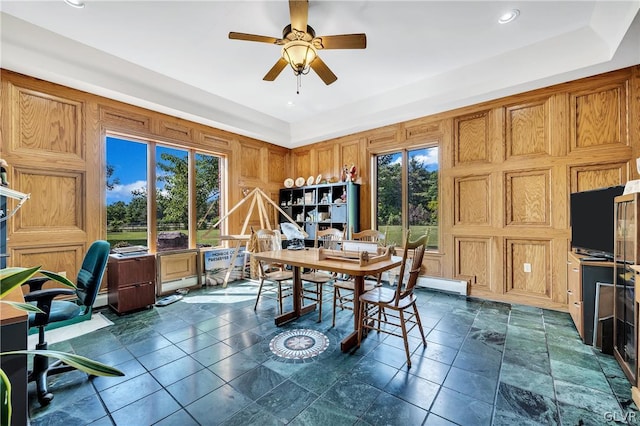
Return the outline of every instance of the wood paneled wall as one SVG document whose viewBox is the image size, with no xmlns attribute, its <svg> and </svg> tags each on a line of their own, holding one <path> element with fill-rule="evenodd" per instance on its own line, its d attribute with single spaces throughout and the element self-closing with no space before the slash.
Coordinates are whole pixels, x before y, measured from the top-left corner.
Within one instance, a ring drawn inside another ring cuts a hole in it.
<svg viewBox="0 0 640 426">
<path fill-rule="evenodd" d="M 569 197 L 571 192 L 623 184 L 638 177 L 634 159 L 640 155 L 640 65 L 617 71 L 388 126 L 292 150 L 295 176 L 307 176 L 319 173 L 338 176 L 342 164 L 356 162 L 363 184 L 361 228 L 370 227 L 374 220 L 371 216 L 371 157 L 375 154 L 437 141 L 440 147 L 440 251 L 426 254 L 423 267 L 429 275 L 466 279 L 471 281 L 471 295 L 563 310 L 567 302 L 566 254 L 570 247 Z"/>
<path fill-rule="evenodd" d="M 356 163 L 361 182 L 361 228 L 371 227 L 371 159 L 374 154 L 436 142 L 440 145 L 440 251 L 427 253 L 423 265 L 428 275 L 470 279 L 471 295 L 559 309 L 566 309 L 566 253 L 569 248 L 569 193 L 576 191 L 621 184 L 637 177 L 635 162 L 640 145 L 640 65 L 634 67 L 392 125 L 291 150 L 274 145 L 7 71 L 1 70 L 2 142 L 0 156 L 8 160 L 11 187 L 31 194 L 31 198 L 9 222 L 10 265 L 39 265 L 74 276 L 90 241 L 105 237 L 105 136 L 109 132 L 225 155 L 226 191 L 224 202 L 230 208 L 242 199 L 242 189 L 260 187 L 275 200 L 285 177 L 339 176 L 342 165 Z M 228 233 L 239 232 L 249 206 L 227 219 Z M 523 264 L 531 264 L 531 272 L 524 272 Z M 257 216 L 249 222 L 258 226 Z"/>
<path fill-rule="evenodd" d="M 278 190 L 291 169 L 290 150 L 281 147 L 72 89 L 1 69 L 1 157 L 9 162 L 9 179 L 12 188 L 32 196 L 8 223 L 9 266 L 28 266 L 41 265 L 45 269 L 66 273 L 70 277 L 75 277 L 88 247 L 93 240 L 106 238 L 105 140 L 107 134 L 122 135 L 222 155 L 226 160 L 223 165 L 225 196 L 223 201 L 229 209 L 243 198 L 242 189 L 260 187 L 277 200 Z M 246 209 L 229 216 L 223 224 L 229 233 L 238 232 L 247 215 Z M 260 226 L 257 211 L 248 224 Z"/>
</svg>

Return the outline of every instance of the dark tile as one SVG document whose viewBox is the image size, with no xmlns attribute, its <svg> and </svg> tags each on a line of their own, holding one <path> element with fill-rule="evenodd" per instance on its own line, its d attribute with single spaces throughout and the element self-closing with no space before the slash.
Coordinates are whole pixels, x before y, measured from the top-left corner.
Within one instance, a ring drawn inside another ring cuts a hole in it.
<svg viewBox="0 0 640 426">
<path fill-rule="evenodd" d="M 614 396 L 610 393 L 601 392 L 587 387 L 562 381 L 554 380 L 556 392 L 557 401 L 566 404 L 571 405 L 597 413 L 602 413 L 609 412 L 613 413 L 622 411 L 620 405 Z"/>
<path fill-rule="evenodd" d="M 56 393 L 54 397 L 55 402 L 38 413 L 32 412 L 29 414 L 30 425 L 37 426 L 41 425 L 54 426 L 58 425 L 62 426 L 85 425 L 103 418 L 108 414 L 97 395 L 89 395 L 80 399 L 68 399 L 63 404 L 59 404 L 59 401 L 63 395 Z"/>
<path fill-rule="evenodd" d="M 239 376 L 254 368 L 259 364 L 243 353 L 239 352 L 221 360 L 209 367 L 209 370 L 226 381 L 230 381 Z"/>
<path fill-rule="evenodd" d="M 244 426 L 248 425 L 275 426 L 280 426 L 286 424 L 274 416 L 258 405 L 254 403 L 243 409 L 233 416 L 229 418 L 224 422 L 222 424 L 226 426 Z"/>
<path fill-rule="evenodd" d="M 460 425 L 489 425 L 491 421 L 493 406 L 452 390 L 442 388 L 433 404 L 430 412 Z"/>
<path fill-rule="evenodd" d="M 427 411 L 387 393 L 381 393 L 375 401 L 366 410 L 361 419 L 368 424 L 375 425 L 396 425 L 400 426 L 413 425 L 419 425 L 423 423 L 427 415 Z"/>
<path fill-rule="evenodd" d="M 288 424 L 292 426 L 308 426 L 325 425 L 340 426 L 353 425 L 358 419 L 351 411 L 338 406 L 321 397 L 306 408 Z"/>
<path fill-rule="evenodd" d="M 460 348 L 463 342 L 466 335 L 466 331 L 462 334 L 451 333 L 433 329 L 427 336 L 427 341 L 435 343 L 452 348 L 456 350 Z M 429 342 L 427 346 L 429 348 Z"/>
<path fill-rule="evenodd" d="M 332 386 L 323 394 L 322 399 L 358 417 L 361 416 L 370 404 L 378 397 L 381 392 L 380 390 L 368 384 L 359 381 L 347 379 L 341 379 Z"/>
<path fill-rule="evenodd" d="M 441 344 L 429 341 L 427 345 L 426 350 L 421 355 L 421 356 L 443 363 L 448 364 L 452 364 L 457 354 L 458 350 L 448 346 Z"/>
<path fill-rule="evenodd" d="M 285 380 L 285 378 L 269 368 L 259 365 L 228 383 L 248 397 L 255 401 L 265 394 L 273 389 Z"/>
<path fill-rule="evenodd" d="M 411 369 L 408 369 L 407 372 L 422 378 L 441 385 L 444 381 L 451 367 L 450 365 L 427 358 L 413 355 L 412 358 L 412 364 Z"/>
<path fill-rule="evenodd" d="M 236 352 L 235 350 L 224 343 L 223 342 L 219 342 L 204 349 L 191 354 L 192 357 L 202 364 L 207 367 L 221 360 L 230 356 Z"/>
<path fill-rule="evenodd" d="M 134 342 L 128 344 L 127 348 L 134 356 L 138 357 L 155 351 L 166 347 L 171 345 L 171 342 L 163 336 L 159 334 L 154 336 Z"/>
<path fill-rule="evenodd" d="M 209 347 L 220 341 L 212 336 L 206 333 L 201 333 L 194 336 L 176 343 L 175 345 L 188 354 L 192 354 L 193 353 Z"/>
<path fill-rule="evenodd" d="M 417 376 L 404 371 L 400 370 L 384 389 L 387 392 L 393 395 L 428 411 L 440 387 L 439 385 Z"/>
<path fill-rule="evenodd" d="M 121 425 L 125 426 L 132 425 L 150 425 L 163 419 L 181 408 L 170 395 L 163 389 L 144 397 L 129 405 L 112 413 L 113 419 L 116 425 Z"/>
<path fill-rule="evenodd" d="M 515 364 L 505 361 L 502 365 L 500 373 L 500 381 L 505 384 L 518 387 L 518 388 L 534 392 L 549 398 L 555 398 L 555 393 L 552 376 L 547 373 L 543 373 L 526 368 L 521 365 Z"/>
<path fill-rule="evenodd" d="M 505 412 L 514 413 L 520 418 L 528 419 L 531 421 L 543 424 L 552 425 L 559 424 L 558 411 L 554 400 L 536 393 L 503 383 L 501 383 L 498 392 L 498 397 L 496 401 L 496 408 L 497 412 Z"/>
<path fill-rule="evenodd" d="M 444 383 L 445 387 L 464 394 L 476 399 L 492 404 L 494 403 L 495 396 L 497 385 L 497 380 L 485 377 L 472 372 L 452 367 L 448 374 Z"/>
<path fill-rule="evenodd" d="M 146 373 L 148 371 L 135 359 L 119 364 L 114 366 L 126 375 L 124 376 L 111 377 L 99 376 L 91 378 L 93 384 L 99 392 L 100 391 L 119 384 Z"/>
<path fill-rule="evenodd" d="M 459 352 L 452 366 L 482 375 L 488 378 L 497 379 L 501 361 L 501 357 L 499 353 L 491 354 L 485 353 L 483 358 L 479 357 L 474 354 L 465 352 Z"/>
<path fill-rule="evenodd" d="M 222 386 L 226 383 L 223 380 L 208 370 L 201 370 L 174 383 L 166 388 L 171 394 L 181 405 L 186 406 Z"/>
<path fill-rule="evenodd" d="M 262 341 L 264 339 L 261 335 L 254 333 L 250 331 L 246 331 L 234 335 L 223 341 L 228 345 L 233 348 L 239 351 L 256 344 Z"/>
<path fill-rule="evenodd" d="M 353 367 L 347 375 L 348 380 L 364 382 L 377 388 L 380 389 L 384 388 L 397 372 L 398 370 L 395 368 L 369 358 L 363 358 Z"/>
<path fill-rule="evenodd" d="M 173 413 L 167 417 L 154 424 L 154 426 L 200 426 L 185 410 L 180 410 Z"/>
<path fill-rule="evenodd" d="M 366 357 L 369 357 L 395 368 L 400 368 L 405 365 L 407 360 L 405 351 L 392 346 L 387 345 L 383 343 L 377 346 L 376 348 L 366 355 Z"/>
<path fill-rule="evenodd" d="M 550 360 L 547 352 L 534 352 L 530 351 L 525 347 L 518 349 L 506 349 L 503 358 L 503 362 L 507 362 L 511 364 L 520 366 L 542 374 L 550 375 L 551 373 Z"/>
<path fill-rule="evenodd" d="M 206 425 L 219 424 L 239 412 L 252 403 L 252 401 L 229 385 L 225 384 L 185 407 L 188 412 L 199 424 Z"/>
<path fill-rule="evenodd" d="M 194 337 L 204 332 L 194 325 L 188 324 L 186 326 L 170 331 L 172 332 L 163 333 L 163 336 L 171 342 L 177 343 Z"/>
<path fill-rule="evenodd" d="M 452 426 L 456 425 L 456 424 L 439 416 L 435 414 L 431 413 L 432 414 L 429 414 L 426 420 L 423 424 L 423 426 Z"/>
<path fill-rule="evenodd" d="M 161 385 L 165 387 L 201 370 L 205 367 L 189 356 L 186 356 L 155 369 L 150 372 Z"/>
<path fill-rule="evenodd" d="M 596 413 L 583 408 L 560 402 L 558 404 L 561 421 L 563 425 L 572 425 L 595 426 L 609 425 L 610 426 L 623 424 L 627 421 L 622 411 L 618 411 L 600 412 Z"/>
<path fill-rule="evenodd" d="M 109 411 L 113 412 L 137 400 L 153 393 L 161 389 L 161 385 L 148 373 L 136 377 L 100 392 L 101 397 Z"/>
<path fill-rule="evenodd" d="M 317 395 L 288 380 L 287 380 L 255 402 L 281 421 L 285 422 L 289 422 L 314 401 L 319 397 Z"/>
<path fill-rule="evenodd" d="M 595 389 L 604 392 L 611 392 L 610 386 L 604 374 L 601 370 L 595 370 L 590 368 L 586 368 L 551 359 L 551 366 L 552 374 L 554 379 L 577 384 Z"/>
<path fill-rule="evenodd" d="M 186 356 L 186 353 L 177 347 L 172 345 L 144 355 L 138 358 L 139 362 L 148 370 L 152 370 L 176 360 L 185 356 Z"/>
</svg>

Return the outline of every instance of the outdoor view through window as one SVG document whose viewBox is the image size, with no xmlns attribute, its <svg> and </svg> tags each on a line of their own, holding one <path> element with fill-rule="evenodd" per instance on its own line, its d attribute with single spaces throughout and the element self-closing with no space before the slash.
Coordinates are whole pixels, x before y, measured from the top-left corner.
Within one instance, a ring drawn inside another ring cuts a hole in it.
<svg viewBox="0 0 640 426">
<path fill-rule="evenodd" d="M 430 234 L 428 245 L 430 249 L 438 249 L 438 174 L 439 170 L 438 157 L 438 146 L 422 148 L 376 155 L 377 174 L 376 191 L 377 206 L 376 207 L 377 229 L 386 234 L 386 240 L 388 244 L 402 244 L 405 230 L 410 228 L 413 240 L 429 230 Z M 407 185 L 403 185 L 403 178 Z"/>
<path fill-rule="evenodd" d="M 157 247 L 159 251 L 189 248 L 189 224 L 188 217 L 190 209 L 196 209 L 196 243 L 198 247 L 218 245 L 219 230 L 212 227 L 218 220 L 220 207 L 220 157 L 208 154 L 156 144 L 140 142 L 107 136 L 107 238 L 113 247 L 131 245 L 148 245 L 149 229 L 155 229 L 157 233 Z M 156 177 L 154 193 L 149 193 L 147 162 L 149 149 L 155 149 L 155 169 Z M 189 161 L 195 161 L 195 206 L 189 206 Z M 147 206 L 154 196 L 156 207 L 156 221 L 152 224 L 148 219 Z"/>
</svg>

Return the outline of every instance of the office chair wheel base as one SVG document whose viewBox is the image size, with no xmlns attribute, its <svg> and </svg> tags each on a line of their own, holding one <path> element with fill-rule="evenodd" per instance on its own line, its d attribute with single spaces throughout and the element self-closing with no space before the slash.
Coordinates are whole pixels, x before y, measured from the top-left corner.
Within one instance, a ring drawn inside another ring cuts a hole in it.
<svg viewBox="0 0 640 426">
<path fill-rule="evenodd" d="M 53 400 L 54 396 L 52 393 L 48 392 L 46 393 L 38 396 L 38 400 L 41 406 L 44 407 L 48 405 Z"/>
</svg>

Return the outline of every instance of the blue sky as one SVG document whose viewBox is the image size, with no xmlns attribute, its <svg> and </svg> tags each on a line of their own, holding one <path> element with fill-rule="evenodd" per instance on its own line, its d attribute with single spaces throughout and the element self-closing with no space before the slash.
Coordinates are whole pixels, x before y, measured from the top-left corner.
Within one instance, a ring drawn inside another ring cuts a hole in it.
<svg viewBox="0 0 640 426">
<path fill-rule="evenodd" d="M 113 137 L 107 137 L 107 163 L 114 167 L 114 173 L 110 180 L 119 179 L 119 184 L 115 185 L 112 191 L 107 190 L 107 206 L 115 202 L 120 201 L 127 203 L 132 199 L 131 191 L 147 187 L 147 144 Z M 157 146 L 156 151 L 157 160 L 163 152 L 169 152 L 175 155 L 187 155 L 185 151 L 163 146 Z M 160 171 L 155 171 L 159 175 Z"/>
</svg>

